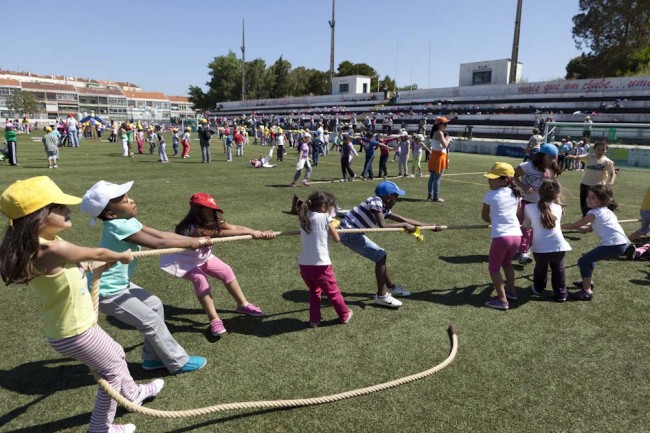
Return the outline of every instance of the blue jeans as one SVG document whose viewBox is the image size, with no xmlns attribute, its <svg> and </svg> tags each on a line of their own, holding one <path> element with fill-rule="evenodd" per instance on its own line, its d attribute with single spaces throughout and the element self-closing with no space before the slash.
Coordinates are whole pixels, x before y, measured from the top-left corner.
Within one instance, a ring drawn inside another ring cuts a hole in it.
<svg viewBox="0 0 650 433">
<path fill-rule="evenodd" d="M 373 171 L 372 163 L 375 155 L 366 153 L 364 168 L 361 175 L 362 177 L 366 177 L 366 176 L 372 179 L 374 178 Z"/>
<path fill-rule="evenodd" d="M 430 171 L 430 176 L 428 182 L 428 198 L 435 200 L 439 198 L 439 193 L 441 180 L 444 170 L 442 170 L 439 174 L 434 171 Z"/>
<path fill-rule="evenodd" d="M 594 262 L 613 257 L 617 257 L 624 254 L 628 245 L 629 244 L 620 244 L 622 245 L 608 246 L 599 246 L 581 256 L 577 263 L 580 270 L 581 277 L 584 278 L 591 277 L 594 269 Z"/>
<path fill-rule="evenodd" d="M 78 130 L 76 129 L 68 129 L 69 145 L 72 147 L 79 147 L 79 143 Z"/>
</svg>

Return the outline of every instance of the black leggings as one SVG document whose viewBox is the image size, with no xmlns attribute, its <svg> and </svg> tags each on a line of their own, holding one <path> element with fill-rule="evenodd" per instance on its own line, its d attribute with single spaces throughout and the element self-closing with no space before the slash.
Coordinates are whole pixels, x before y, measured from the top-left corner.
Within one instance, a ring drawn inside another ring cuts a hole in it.
<svg viewBox="0 0 650 433">
<path fill-rule="evenodd" d="M 355 174 L 350 165 L 350 161 L 346 156 L 345 158 L 341 158 L 341 162 L 342 178 L 344 179 L 346 178 L 346 174 L 349 174 L 349 177 L 354 178 Z"/>
</svg>

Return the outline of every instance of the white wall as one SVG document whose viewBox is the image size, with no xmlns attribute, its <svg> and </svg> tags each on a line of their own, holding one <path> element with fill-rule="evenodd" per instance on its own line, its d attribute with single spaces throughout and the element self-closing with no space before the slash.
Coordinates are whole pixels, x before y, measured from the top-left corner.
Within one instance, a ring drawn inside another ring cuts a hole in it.
<svg viewBox="0 0 650 433">
<path fill-rule="evenodd" d="M 511 61 L 507 59 L 497 60 L 480 62 L 466 63 L 460 65 L 459 80 L 459 86 L 471 86 L 491 84 L 508 84 L 510 71 Z M 473 83 L 473 77 L 475 72 L 486 72 L 491 70 L 491 80 L 489 83 L 477 84 Z M 521 78 L 522 64 L 518 63 L 516 79 L 518 82 Z"/>
<path fill-rule="evenodd" d="M 371 91 L 370 86 L 371 79 L 368 77 L 355 75 L 355 76 L 338 77 L 334 77 L 332 81 L 332 94 L 335 95 L 342 94 L 340 95 L 357 94 L 368 93 Z M 348 84 L 348 92 L 341 92 L 340 89 L 341 84 Z M 364 93 L 363 85 L 366 84 L 366 88 Z"/>
</svg>

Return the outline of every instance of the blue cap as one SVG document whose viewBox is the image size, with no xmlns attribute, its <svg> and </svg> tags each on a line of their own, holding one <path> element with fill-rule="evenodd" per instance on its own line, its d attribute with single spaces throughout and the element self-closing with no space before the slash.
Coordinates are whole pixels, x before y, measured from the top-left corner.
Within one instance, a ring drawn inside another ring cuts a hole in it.
<svg viewBox="0 0 650 433">
<path fill-rule="evenodd" d="M 385 196 L 395 194 L 402 196 L 406 194 L 406 192 L 398 187 L 395 183 L 388 181 L 383 181 L 378 184 L 375 190 L 375 194 L 378 196 Z"/>
<path fill-rule="evenodd" d="M 543 154 L 550 155 L 554 157 L 558 157 L 558 148 L 554 144 L 548 143 L 544 143 L 540 148 L 539 152 Z"/>
</svg>

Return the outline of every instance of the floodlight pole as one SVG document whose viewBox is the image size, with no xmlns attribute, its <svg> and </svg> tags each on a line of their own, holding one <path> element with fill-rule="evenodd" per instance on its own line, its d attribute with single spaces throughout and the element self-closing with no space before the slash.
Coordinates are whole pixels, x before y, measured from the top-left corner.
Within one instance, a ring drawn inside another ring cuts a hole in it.
<svg viewBox="0 0 650 433">
<path fill-rule="evenodd" d="M 335 40 L 335 0 L 332 0 L 332 17 L 330 22 L 329 20 L 329 25 L 331 29 L 331 38 L 330 61 L 329 80 L 330 94 L 334 93 L 333 92 L 333 88 L 334 66 Z"/>
<path fill-rule="evenodd" d="M 242 23 L 242 44 L 241 48 L 242 54 L 242 95 L 241 100 L 244 101 L 245 99 L 245 89 L 246 83 L 245 64 L 246 66 L 245 57 L 245 22 L 243 18 Z"/>
<path fill-rule="evenodd" d="M 521 20 L 522 4 L 523 0 L 518 0 L 517 7 L 515 25 L 511 58 L 511 63 L 510 72 L 509 83 L 513 84 L 516 83 L 517 71 L 518 58 L 519 42 L 520 34 Z"/>
</svg>

